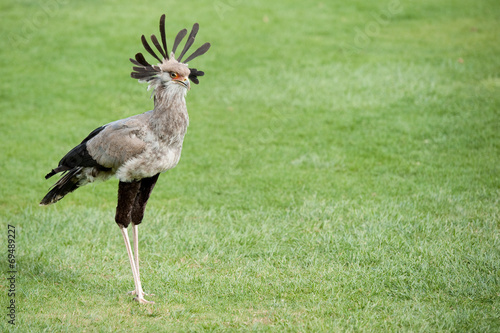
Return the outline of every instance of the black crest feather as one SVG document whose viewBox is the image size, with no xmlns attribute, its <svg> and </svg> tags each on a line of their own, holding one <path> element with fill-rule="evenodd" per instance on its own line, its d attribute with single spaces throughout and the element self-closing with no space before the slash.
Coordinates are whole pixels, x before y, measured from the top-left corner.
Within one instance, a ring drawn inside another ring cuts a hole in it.
<svg viewBox="0 0 500 333">
<path fill-rule="evenodd" d="M 204 76 L 205 73 L 203 71 L 199 71 L 195 68 L 189 68 L 190 70 L 189 78 L 193 83 L 198 84 L 199 84 L 198 76 Z"/>
<path fill-rule="evenodd" d="M 181 62 L 182 60 L 182 58 L 192 45 L 194 43 L 195 39 L 196 36 L 199 29 L 199 24 L 197 23 L 196 22 L 193 26 L 191 31 L 188 37 L 188 39 L 181 53 L 178 58 L 178 61 Z"/>
<path fill-rule="evenodd" d="M 145 59 L 142 53 L 137 53 L 135 56 L 136 61 L 140 63 L 141 65 L 146 66 L 150 66 L 150 65 Z"/>
<path fill-rule="evenodd" d="M 173 46 L 172 51 L 175 55 L 175 52 L 178 46 L 187 33 L 187 29 L 181 29 L 183 30 L 179 31 L 174 41 L 174 45 Z"/>
<path fill-rule="evenodd" d="M 166 15 L 164 14 L 160 17 L 159 28 L 161 40 L 161 45 L 156 35 L 152 34 L 150 37 L 153 44 L 163 59 L 160 58 L 148 42 L 144 35 L 141 36 L 141 41 L 144 48 L 150 55 L 159 61 L 162 62 L 169 59 L 169 54 L 167 45 L 165 25 Z M 142 53 L 137 53 L 134 59 L 129 59 L 134 65 L 131 77 L 137 79 L 147 81 L 152 79 L 162 72 L 160 67 L 151 64 L 147 61 Z M 176 60 L 182 63 L 182 59 L 186 54 L 194 43 L 197 34 L 199 29 L 199 24 L 195 23 L 192 28 L 185 45 Z M 210 43 L 205 43 L 190 55 L 184 62 L 185 63 L 207 52 L 210 47 Z M 187 29 L 183 29 L 178 32 L 175 38 L 172 49 L 172 53 L 174 54 L 182 41 L 187 34 Z M 198 77 L 203 76 L 205 73 L 194 68 L 190 68 L 189 78 L 193 83 L 198 84 L 199 82 Z"/>
<path fill-rule="evenodd" d="M 157 39 L 155 35 L 153 35 L 155 34 L 151 35 L 151 39 L 153 43 L 157 49 L 163 57 L 165 60 L 165 58 L 168 59 L 167 55 L 164 52 Z"/>
<path fill-rule="evenodd" d="M 211 45 L 211 44 L 207 42 L 201 46 L 186 59 L 185 62 L 187 63 L 197 57 L 202 55 L 208 51 Z"/>
<path fill-rule="evenodd" d="M 142 35 L 141 38 L 142 43 L 147 52 L 149 53 L 155 58 L 159 61 L 162 62 L 162 61 L 156 54 L 152 49 L 148 43 L 144 35 Z"/>
<path fill-rule="evenodd" d="M 169 59 L 169 57 L 166 38 L 165 24 L 165 20 L 166 16 L 167 15 L 163 14 L 160 19 L 159 29 L 160 31 L 163 47 L 165 51 L 166 57 L 166 59 Z"/>
</svg>

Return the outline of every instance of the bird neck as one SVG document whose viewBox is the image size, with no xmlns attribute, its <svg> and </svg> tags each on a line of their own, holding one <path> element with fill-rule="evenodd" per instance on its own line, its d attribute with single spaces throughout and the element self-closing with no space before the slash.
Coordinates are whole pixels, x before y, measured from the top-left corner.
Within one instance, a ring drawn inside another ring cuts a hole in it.
<svg viewBox="0 0 500 333">
<path fill-rule="evenodd" d="M 150 126 L 154 129 L 158 136 L 166 140 L 182 143 L 183 138 L 186 132 L 189 121 L 185 98 L 186 90 L 184 89 L 167 89 L 158 89 L 155 91 L 154 104 L 154 111 L 155 115 L 151 118 L 151 122 Z"/>
<path fill-rule="evenodd" d="M 177 85 L 171 85 L 169 86 L 159 86 L 155 88 L 154 95 L 154 103 L 155 109 L 173 109 L 186 108 L 185 96 L 188 90 Z"/>
</svg>

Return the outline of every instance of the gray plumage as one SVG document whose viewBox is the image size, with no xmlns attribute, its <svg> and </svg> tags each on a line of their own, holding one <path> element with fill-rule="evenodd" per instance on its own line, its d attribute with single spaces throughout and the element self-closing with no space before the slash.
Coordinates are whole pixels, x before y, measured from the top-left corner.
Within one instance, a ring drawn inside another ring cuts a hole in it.
<svg viewBox="0 0 500 333">
<path fill-rule="evenodd" d="M 58 173 L 63 172 L 63 176 L 55 183 L 39 204 L 48 205 L 61 200 L 64 196 L 80 187 L 98 180 L 105 180 L 115 175 L 119 180 L 118 203 L 115 219 L 121 230 L 125 241 L 134 277 L 136 299 L 141 303 L 150 303 L 144 299 L 139 274 L 137 226 L 141 223 L 149 196 L 154 187 L 159 174 L 173 168 L 179 163 L 184 139 L 189 123 L 185 97 L 190 87 L 189 78 L 197 85 L 199 76 L 203 76 L 204 72 L 189 68 L 186 63 L 180 61 L 190 48 L 198 31 L 198 24 L 195 23 L 188 39 L 179 57 L 176 60 L 175 51 L 187 32 L 185 28 L 177 34 L 174 42 L 172 52 L 168 54 L 165 30 L 165 15 L 161 15 L 160 22 L 161 45 L 156 36 L 150 35 L 153 44 L 162 57 L 158 57 L 142 34 L 141 41 L 146 51 L 161 63 L 154 65 L 150 64 L 140 52 L 131 61 L 134 65 L 131 77 L 150 84 L 148 89 L 153 89 L 154 99 L 154 110 L 109 123 L 94 130 L 78 145 L 68 152 L 61 160 L 58 166 L 45 176 L 49 178 Z M 135 260 L 132 257 L 127 230 L 129 224 L 133 224 Z M 207 51 L 211 44 L 205 43 L 187 58 L 191 60 Z"/>
</svg>

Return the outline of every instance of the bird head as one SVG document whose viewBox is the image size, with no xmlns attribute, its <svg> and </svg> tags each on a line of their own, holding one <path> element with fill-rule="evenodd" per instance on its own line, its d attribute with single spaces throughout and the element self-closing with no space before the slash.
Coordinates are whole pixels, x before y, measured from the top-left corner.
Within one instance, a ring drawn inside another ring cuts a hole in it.
<svg viewBox="0 0 500 333">
<path fill-rule="evenodd" d="M 181 88 L 190 89 L 190 85 L 189 80 L 196 84 L 200 83 L 197 77 L 205 75 L 203 71 L 199 71 L 195 68 L 189 68 L 187 63 L 197 57 L 207 52 L 210 47 L 210 43 L 206 43 L 201 46 L 183 61 L 182 59 L 194 42 L 199 27 L 198 22 L 194 24 L 184 47 L 177 57 L 176 52 L 177 48 L 187 34 L 187 30 L 183 29 L 177 34 L 170 54 L 168 53 L 165 29 L 165 15 L 161 15 L 159 27 L 161 38 L 161 45 L 155 35 L 151 35 L 151 41 L 162 57 L 161 59 L 153 50 L 143 34 L 141 40 L 144 47 L 147 52 L 160 62 L 158 65 L 153 65 L 146 61 L 142 53 L 137 53 L 134 59 L 129 59 L 134 65 L 131 77 L 139 80 L 139 82 L 148 82 L 150 86 L 156 88 L 160 86 L 167 87 L 171 87 L 176 89 Z"/>
<path fill-rule="evenodd" d="M 175 60 L 175 58 L 171 56 L 169 60 L 165 60 L 158 66 L 162 72 L 156 76 L 165 87 L 169 85 L 175 87 L 179 86 L 188 90 L 190 89 L 190 85 L 189 80 L 190 70 L 186 65 Z"/>
</svg>

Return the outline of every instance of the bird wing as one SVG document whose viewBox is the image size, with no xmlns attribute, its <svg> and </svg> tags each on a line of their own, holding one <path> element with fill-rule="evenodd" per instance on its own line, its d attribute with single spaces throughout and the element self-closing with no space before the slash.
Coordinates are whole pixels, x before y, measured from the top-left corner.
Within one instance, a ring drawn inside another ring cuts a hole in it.
<svg viewBox="0 0 500 333">
<path fill-rule="evenodd" d="M 57 167 L 51 170 L 45 177 L 47 179 L 60 172 L 64 172 L 78 167 L 96 167 L 102 169 L 107 169 L 102 166 L 93 159 L 88 152 L 86 147 L 86 143 L 101 132 L 106 126 L 101 126 L 90 133 L 82 142 L 67 153 L 60 161 Z"/>
<path fill-rule="evenodd" d="M 144 151 L 147 144 L 144 139 L 147 133 L 148 120 L 150 117 L 150 111 L 142 114 L 134 116 L 107 124 L 99 133 L 86 142 L 86 147 L 88 152 L 93 159 L 100 165 L 106 168 L 110 168 L 115 170 L 128 160 L 135 157 Z"/>
</svg>

